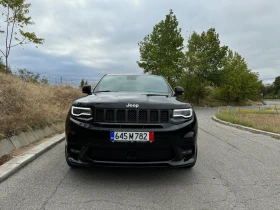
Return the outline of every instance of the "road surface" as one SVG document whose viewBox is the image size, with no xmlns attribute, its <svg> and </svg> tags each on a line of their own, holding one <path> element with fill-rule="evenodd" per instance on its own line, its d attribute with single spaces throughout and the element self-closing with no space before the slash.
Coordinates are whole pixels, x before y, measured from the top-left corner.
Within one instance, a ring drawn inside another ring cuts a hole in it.
<svg viewBox="0 0 280 210">
<path fill-rule="evenodd" d="M 245 209 L 260 210 L 280 209 L 280 141 L 263 135 L 256 134 L 219 124 L 210 119 L 217 109 L 200 108 L 196 110 L 199 122 L 198 157 L 197 163 L 193 169 L 145 168 L 146 169 L 113 168 L 71 169 L 66 165 L 64 157 L 64 143 L 59 144 L 8 179 L 0 184 L 0 210 L 23 209 L 65 209 L 69 210 L 86 209 L 189 209 L 212 209 L 241 210 Z"/>
<path fill-rule="evenodd" d="M 273 105 L 271 106 L 277 105 L 275 106 L 280 106 L 280 99 L 278 100 L 267 100 L 266 103 L 268 105 Z"/>
</svg>

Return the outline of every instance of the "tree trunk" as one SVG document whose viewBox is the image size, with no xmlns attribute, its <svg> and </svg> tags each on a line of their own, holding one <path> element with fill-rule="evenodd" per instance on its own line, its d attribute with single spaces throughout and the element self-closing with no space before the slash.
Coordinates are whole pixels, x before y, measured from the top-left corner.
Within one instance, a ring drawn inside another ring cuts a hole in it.
<svg viewBox="0 0 280 210">
<path fill-rule="evenodd" d="M 200 96 L 198 96 L 196 102 L 197 100 L 197 105 L 200 106 Z"/>
<path fill-rule="evenodd" d="M 227 105 L 229 105 L 230 99 L 229 94 L 227 94 Z"/>
<path fill-rule="evenodd" d="M 8 57 L 6 55 L 5 60 L 5 66 L 6 74 L 8 74 Z"/>
<path fill-rule="evenodd" d="M 239 106 L 241 103 L 241 98 L 239 96 L 237 99 L 238 101 Z"/>
</svg>

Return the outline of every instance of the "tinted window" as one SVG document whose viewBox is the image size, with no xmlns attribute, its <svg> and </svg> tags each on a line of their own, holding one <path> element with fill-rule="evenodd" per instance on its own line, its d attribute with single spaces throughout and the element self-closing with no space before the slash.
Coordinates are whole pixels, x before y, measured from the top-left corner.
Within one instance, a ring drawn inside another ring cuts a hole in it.
<svg viewBox="0 0 280 210">
<path fill-rule="evenodd" d="M 123 76 L 125 75 L 119 76 L 110 76 L 108 75 L 103 78 L 95 89 L 94 92 L 101 91 L 114 91 L 123 92 L 121 91 L 128 92 L 142 92 L 163 93 L 172 93 L 171 89 L 167 83 L 162 77 L 156 76 L 143 75 L 139 76 Z"/>
</svg>

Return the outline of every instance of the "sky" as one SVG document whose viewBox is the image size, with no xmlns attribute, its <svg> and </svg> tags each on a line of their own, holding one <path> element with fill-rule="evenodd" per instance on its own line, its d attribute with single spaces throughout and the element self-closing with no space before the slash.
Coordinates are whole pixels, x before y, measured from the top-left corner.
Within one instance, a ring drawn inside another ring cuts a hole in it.
<svg viewBox="0 0 280 210">
<path fill-rule="evenodd" d="M 265 83 L 272 83 L 276 76 L 280 76 L 280 0 L 170 0 L 42 0 L 38 1 L 26 0 L 26 2 L 31 3 L 30 14 L 35 24 L 25 29 L 35 32 L 37 36 L 45 39 L 45 43 L 37 48 L 31 44 L 20 47 L 13 48 L 9 59 L 10 65 L 14 71 L 18 68 L 25 68 L 30 71 L 49 77 L 50 81 L 54 83 L 60 81 L 77 85 L 83 78 L 93 83 L 101 78 L 104 74 L 117 73 L 142 73 L 136 62 L 140 59 L 138 43 L 147 35 L 151 33 L 154 25 L 165 18 L 171 8 L 179 21 L 179 26 L 182 30 L 182 35 L 186 41 L 191 31 L 201 32 L 206 31 L 210 28 L 215 28 L 220 38 L 221 44 L 229 46 L 231 50 L 236 51 L 244 57 L 251 70 L 259 73 L 259 78 Z M 0 34 L 0 47 L 3 51 L 4 43 L 4 37 Z"/>
</svg>

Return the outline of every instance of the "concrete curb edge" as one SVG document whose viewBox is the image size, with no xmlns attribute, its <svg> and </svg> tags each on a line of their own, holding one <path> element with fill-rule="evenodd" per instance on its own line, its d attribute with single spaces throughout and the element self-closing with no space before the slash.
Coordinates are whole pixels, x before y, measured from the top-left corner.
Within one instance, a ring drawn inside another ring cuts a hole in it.
<svg viewBox="0 0 280 210">
<path fill-rule="evenodd" d="M 33 129 L 29 130 L 10 137 L 6 137 L 6 138 L 0 140 L 0 157 L 10 154 L 14 149 L 18 149 L 29 145 L 30 144 L 40 140 L 48 137 L 51 135 L 61 133 L 64 131 L 64 123 L 58 123 L 43 127 L 45 128 Z"/>
<path fill-rule="evenodd" d="M 51 138 L 47 141 L 43 143 L 36 146 L 30 150 L 20 155 L 15 157 L 9 161 L 4 164 L 0 166 L 0 183 L 8 178 L 23 167 L 34 160 L 57 144 L 61 142 L 65 139 L 65 137 L 64 133 L 55 136 Z"/>
<path fill-rule="evenodd" d="M 268 136 L 275 138 L 280 139 L 280 134 L 269 132 L 261 130 L 256 129 L 249 127 L 243 126 L 238 124 L 234 124 L 229 122 L 224 121 L 219 119 L 214 116 L 213 115 L 212 120 L 213 120 L 219 123 L 233 127 L 244 130 L 259 134 L 265 135 Z"/>
</svg>

